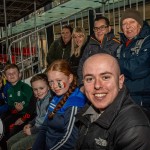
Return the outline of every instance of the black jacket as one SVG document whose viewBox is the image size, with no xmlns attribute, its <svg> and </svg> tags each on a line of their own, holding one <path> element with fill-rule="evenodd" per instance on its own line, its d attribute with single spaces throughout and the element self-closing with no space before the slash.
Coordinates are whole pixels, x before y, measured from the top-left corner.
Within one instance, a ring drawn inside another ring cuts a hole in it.
<svg viewBox="0 0 150 150">
<path fill-rule="evenodd" d="M 79 80 L 78 78 L 78 81 L 79 85 L 82 84 L 82 68 L 84 63 L 87 58 L 95 54 L 100 53 L 107 53 L 114 56 L 116 54 L 116 50 L 120 44 L 120 43 L 116 38 L 113 33 L 113 29 L 112 31 L 105 35 L 103 41 L 101 45 L 97 40 L 94 35 L 92 36 L 91 37 L 88 43 L 85 48 L 81 59 L 80 60 L 77 72 Z"/>
<path fill-rule="evenodd" d="M 51 44 L 47 54 L 46 60 L 47 58 L 47 64 L 49 65 L 54 61 L 58 59 L 64 59 L 69 60 L 70 56 L 71 48 L 71 39 L 65 46 L 65 44 L 62 39 L 63 38 L 60 38 L 56 40 Z"/>
<path fill-rule="evenodd" d="M 91 123 L 89 119 L 90 115 L 86 115 L 82 116 L 86 111 L 89 106 L 85 107 L 80 114 L 77 115 L 77 120 L 78 118 L 77 124 L 81 126 L 80 131 L 78 142 L 76 149 L 79 150 L 139 150 L 149 150 L 150 148 L 150 140 L 149 142 L 150 134 L 150 122 L 141 108 L 132 101 L 128 92 L 125 87 L 119 92 L 119 93 L 117 97 L 113 103 L 109 106 L 95 122 Z"/>
</svg>

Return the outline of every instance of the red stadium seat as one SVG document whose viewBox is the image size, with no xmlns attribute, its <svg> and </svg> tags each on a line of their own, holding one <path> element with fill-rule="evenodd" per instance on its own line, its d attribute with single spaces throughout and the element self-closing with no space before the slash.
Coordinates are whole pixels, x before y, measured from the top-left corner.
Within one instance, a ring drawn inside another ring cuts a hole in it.
<svg viewBox="0 0 150 150">
<path fill-rule="evenodd" d="M 34 55 L 36 54 L 36 48 L 35 47 L 31 47 L 31 51 L 30 53 L 30 48 L 28 47 L 23 47 L 22 50 L 22 55 L 25 56 L 30 56 L 31 54 Z M 21 53 L 20 48 L 12 48 L 11 51 L 13 55 L 21 55 Z"/>
<path fill-rule="evenodd" d="M 31 51 L 30 52 L 30 48 L 27 47 L 26 49 L 24 46 L 23 51 L 23 56 L 30 56 L 31 54 L 34 55 L 36 54 L 36 50 L 35 47 L 31 47 Z"/>
<path fill-rule="evenodd" d="M 0 62 L 5 64 L 8 60 L 9 59 L 9 55 L 5 54 L 0 54 Z M 12 55 L 11 57 L 12 61 L 12 63 L 14 63 L 15 65 L 16 61 L 16 56 Z"/>
</svg>

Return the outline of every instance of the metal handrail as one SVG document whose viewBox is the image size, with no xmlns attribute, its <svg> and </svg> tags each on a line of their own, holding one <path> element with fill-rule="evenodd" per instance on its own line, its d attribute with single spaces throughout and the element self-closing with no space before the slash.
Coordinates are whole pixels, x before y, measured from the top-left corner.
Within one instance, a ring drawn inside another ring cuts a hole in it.
<svg viewBox="0 0 150 150">
<path fill-rule="evenodd" d="M 62 18 L 60 20 L 56 21 L 53 22 L 45 26 L 40 28 L 41 29 L 37 29 L 37 30 L 30 33 L 20 38 L 15 40 L 11 43 L 10 44 L 8 49 L 10 56 L 11 54 L 11 49 L 10 51 L 12 44 L 13 44 L 19 41 L 20 41 L 25 38 L 40 31 L 53 25 L 60 22 L 61 21 L 70 17 L 71 16 L 75 15 L 84 11 L 93 10 L 95 9 L 91 7 L 87 7 L 89 8 L 86 8 L 75 13 L 72 13 L 72 14 Z"/>
<path fill-rule="evenodd" d="M 30 32 L 31 31 L 32 33 L 32 29 L 27 30 L 22 32 L 9 37 L 8 36 L 8 40 L 9 40 L 21 35 L 21 34 L 25 34 L 26 32 Z M 0 43 L 6 42 L 6 37 L 3 38 L 1 38 L 5 40 L 0 41 Z"/>
</svg>

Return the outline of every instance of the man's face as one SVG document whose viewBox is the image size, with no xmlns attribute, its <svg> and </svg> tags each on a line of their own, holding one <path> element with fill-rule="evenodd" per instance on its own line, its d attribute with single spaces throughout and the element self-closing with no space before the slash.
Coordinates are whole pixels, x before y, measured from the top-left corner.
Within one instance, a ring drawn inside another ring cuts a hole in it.
<svg viewBox="0 0 150 150">
<path fill-rule="evenodd" d="M 95 36 L 98 41 L 102 41 L 105 34 L 107 34 L 109 32 L 109 28 L 106 24 L 105 20 L 104 19 L 100 19 L 102 20 L 96 21 L 94 23 L 94 28 L 93 28 Z"/>
<path fill-rule="evenodd" d="M 71 39 L 71 33 L 69 29 L 67 28 L 63 28 L 61 32 L 61 35 L 64 42 L 66 45 Z"/>
<path fill-rule="evenodd" d="M 124 19 L 122 22 L 122 30 L 126 37 L 130 40 L 134 38 L 134 37 L 138 35 L 141 29 L 141 25 L 134 19 L 130 18 L 126 18 L 128 19 Z"/>
<path fill-rule="evenodd" d="M 7 70 L 6 69 L 5 75 L 7 80 L 13 85 L 15 85 L 20 79 L 21 74 L 19 72 L 16 68 L 11 68 Z"/>
<path fill-rule="evenodd" d="M 87 97 L 96 108 L 102 111 L 106 109 L 115 99 L 117 96 L 120 89 L 122 88 L 124 80 L 124 76 L 123 75 L 119 75 L 119 72 L 113 59 L 109 57 L 99 56 L 97 57 L 93 56 L 95 57 L 91 58 L 85 62 L 83 70 L 84 83 L 85 93 Z"/>
</svg>

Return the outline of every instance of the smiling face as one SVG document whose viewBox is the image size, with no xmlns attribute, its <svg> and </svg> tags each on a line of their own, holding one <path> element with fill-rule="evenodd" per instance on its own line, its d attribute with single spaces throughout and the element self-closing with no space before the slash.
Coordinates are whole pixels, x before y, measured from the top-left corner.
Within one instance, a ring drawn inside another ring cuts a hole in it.
<svg viewBox="0 0 150 150">
<path fill-rule="evenodd" d="M 67 28 L 63 28 L 61 32 L 61 36 L 65 44 L 67 44 L 71 39 L 71 31 Z"/>
<path fill-rule="evenodd" d="M 101 110 L 105 110 L 115 99 L 118 94 L 119 90 L 123 87 L 124 77 L 123 75 L 120 75 L 119 68 L 118 70 L 117 64 L 114 58 L 106 54 L 102 55 L 96 54 L 98 55 L 95 55 L 86 60 L 86 61 L 83 68 L 83 73 L 84 83 L 85 93 L 87 97 L 96 108 Z"/>
<path fill-rule="evenodd" d="M 130 18 L 126 18 L 128 19 L 124 19 L 122 22 L 122 28 L 123 32 L 128 39 L 131 40 L 132 39 L 139 34 L 141 29 L 141 25 L 134 19 Z"/>
<path fill-rule="evenodd" d="M 43 99 L 47 94 L 49 90 L 49 87 L 47 83 L 43 80 L 38 80 L 33 82 L 32 83 L 32 87 L 34 94 L 37 99 Z"/>
<path fill-rule="evenodd" d="M 93 28 L 95 36 L 98 41 L 102 41 L 105 34 L 107 34 L 109 31 L 109 27 L 110 26 L 106 25 L 106 21 L 103 19 L 99 20 L 94 22 L 94 28 Z"/>
<path fill-rule="evenodd" d="M 14 85 L 20 80 L 21 74 L 17 69 L 18 68 L 11 68 L 7 70 L 6 69 L 5 75 L 7 80 L 13 85 Z"/>
<path fill-rule="evenodd" d="M 85 35 L 81 32 L 75 32 L 73 33 L 73 37 L 75 44 L 79 47 L 81 47 L 83 44 L 85 39 Z"/>
<path fill-rule="evenodd" d="M 48 77 L 49 84 L 51 88 L 51 89 L 55 94 L 56 92 L 56 95 L 60 96 L 64 94 L 68 91 L 70 85 L 73 80 L 73 75 L 71 74 L 68 76 L 67 77 L 64 73 L 57 71 L 50 71 L 52 70 L 48 71 L 47 75 Z"/>
</svg>

